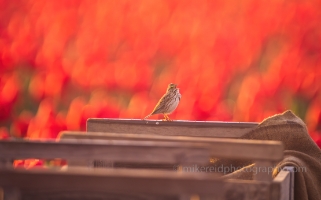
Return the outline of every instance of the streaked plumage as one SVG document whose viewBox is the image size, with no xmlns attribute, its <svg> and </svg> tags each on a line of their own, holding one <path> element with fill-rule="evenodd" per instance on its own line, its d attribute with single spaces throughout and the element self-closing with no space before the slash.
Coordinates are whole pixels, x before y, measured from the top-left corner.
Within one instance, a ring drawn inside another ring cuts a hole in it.
<svg viewBox="0 0 321 200">
<path fill-rule="evenodd" d="M 181 94 L 179 93 L 179 89 L 175 84 L 171 83 L 168 86 L 167 91 L 159 101 L 155 107 L 151 114 L 150 114 L 143 119 L 145 119 L 155 114 L 163 114 L 164 116 L 164 121 L 171 121 L 171 119 L 167 116 L 170 114 L 176 109 L 178 105 L 181 98 Z"/>
</svg>

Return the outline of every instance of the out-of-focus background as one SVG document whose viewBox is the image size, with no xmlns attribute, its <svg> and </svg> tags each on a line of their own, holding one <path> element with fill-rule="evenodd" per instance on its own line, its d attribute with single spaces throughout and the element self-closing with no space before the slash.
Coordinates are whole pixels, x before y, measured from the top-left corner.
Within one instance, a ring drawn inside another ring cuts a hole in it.
<svg viewBox="0 0 321 200">
<path fill-rule="evenodd" d="M 55 138 L 60 130 L 85 130 L 86 119 L 90 117 L 107 118 L 142 118 L 149 114 L 170 83 L 176 83 L 180 89 L 182 97 L 180 105 L 170 117 L 177 120 L 260 121 L 267 117 L 290 109 L 297 115 L 304 120 L 313 139 L 318 140 L 321 128 L 321 0 L 284 1 L 276 0 L 267 1 L 245 0 L 241 1 L 221 0 L 212 1 L 160 0 L 64 0 L 49 0 L 45 1 L 33 0 L 0 0 L 0 137 L 4 138 L 8 135 L 27 138 Z M 162 118 L 162 116 L 154 116 L 150 119 Z"/>
</svg>

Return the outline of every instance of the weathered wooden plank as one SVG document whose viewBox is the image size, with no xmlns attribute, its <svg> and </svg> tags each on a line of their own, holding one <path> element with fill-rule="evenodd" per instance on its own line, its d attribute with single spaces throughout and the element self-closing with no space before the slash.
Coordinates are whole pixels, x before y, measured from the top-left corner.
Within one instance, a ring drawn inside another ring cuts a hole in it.
<svg viewBox="0 0 321 200">
<path fill-rule="evenodd" d="M 277 141 L 243 140 L 237 139 L 215 138 L 194 137 L 178 136 L 162 136 L 158 135 L 138 134 L 107 133 L 95 132 L 71 132 L 65 131 L 60 134 L 59 139 L 62 140 L 71 139 L 74 141 L 82 142 L 83 141 L 94 141 L 98 140 L 105 141 L 117 141 L 121 140 L 138 141 L 168 142 L 176 142 L 182 144 L 189 143 L 198 144 L 201 146 L 210 148 L 210 153 L 212 157 L 224 158 L 233 159 L 246 159 L 277 162 L 283 159 L 283 146 L 281 142 Z"/>
<path fill-rule="evenodd" d="M 182 136 L 205 137 L 211 137 L 238 138 L 252 130 L 258 125 L 258 123 L 244 122 L 229 122 L 197 121 L 180 121 L 182 120 L 173 121 L 145 120 L 112 119 L 98 118 L 89 118 L 87 121 L 87 132 L 102 132 L 121 133 L 144 134 L 162 135 L 175 136 Z"/>
<path fill-rule="evenodd" d="M 274 178 L 272 183 L 273 185 L 274 190 L 277 190 L 271 193 L 275 195 L 274 198 L 278 200 L 291 200 L 295 199 L 293 197 L 291 185 L 291 171 L 281 170 L 275 178 Z"/>
<path fill-rule="evenodd" d="M 288 171 L 290 174 L 290 195 L 289 193 L 290 198 L 288 199 L 293 200 L 294 200 L 294 191 L 295 175 L 295 171 L 293 166 L 287 166 L 285 167 L 281 170 Z"/>
<path fill-rule="evenodd" d="M 74 170 L 61 171 L 43 170 L 39 171 L 29 170 L 0 170 L 0 186 L 20 188 L 22 196 L 27 195 L 34 194 L 33 198 L 38 199 L 36 193 L 45 194 L 48 199 L 52 199 L 55 195 L 59 197 L 70 194 L 86 194 L 88 198 L 88 194 L 100 194 L 106 197 L 108 193 L 125 195 L 130 194 L 170 195 L 198 195 L 207 197 L 212 196 L 213 199 L 224 200 L 270 200 L 270 183 L 266 182 L 234 180 L 224 180 L 219 178 L 215 175 L 195 173 L 178 173 L 162 171 L 148 170 L 116 170 L 112 169 L 104 170 L 95 170 L 73 169 Z M 83 197 L 77 199 L 84 199 L 85 195 Z M 29 183 L 32 179 L 32 184 Z"/>
<path fill-rule="evenodd" d="M 74 160 L 107 160 L 140 163 L 138 162 L 157 163 L 207 163 L 209 159 L 210 155 L 207 147 L 203 147 L 199 144 L 183 144 L 175 142 L 134 141 L 103 141 L 79 142 L 63 141 L 59 142 L 51 141 L 44 142 L 34 141 L 0 141 L 0 158 L 4 160 L 21 159 L 35 158 L 44 159 L 49 159 L 60 158 Z"/>
</svg>

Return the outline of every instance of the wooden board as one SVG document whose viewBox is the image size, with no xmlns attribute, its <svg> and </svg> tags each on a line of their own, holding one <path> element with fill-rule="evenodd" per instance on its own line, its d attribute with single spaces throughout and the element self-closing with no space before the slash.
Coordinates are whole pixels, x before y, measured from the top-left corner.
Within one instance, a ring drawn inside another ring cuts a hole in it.
<svg viewBox="0 0 321 200">
<path fill-rule="evenodd" d="M 292 167 L 284 167 L 286 168 L 282 169 L 274 179 L 273 182 L 273 189 L 274 187 L 276 192 L 273 192 L 278 200 L 294 200 L 294 168 Z"/>
<path fill-rule="evenodd" d="M 0 141 L 0 157 L 2 160 L 25 159 L 31 158 L 48 159 L 60 158 L 74 160 L 98 160 L 100 159 L 105 160 L 131 162 L 164 163 L 207 163 L 210 156 L 208 148 L 204 147 L 199 144 L 183 144 L 175 142 L 134 141 L 101 141 L 81 142 L 63 141 L 59 142 L 51 141 L 44 142 L 34 141 Z"/>
<path fill-rule="evenodd" d="M 195 121 L 173 121 L 145 120 L 121 119 L 90 118 L 87 121 L 87 132 L 100 132 L 121 133 L 144 134 L 176 136 L 208 137 L 213 137 L 238 138 L 252 130 L 258 125 L 258 123 L 246 122 L 227 122 Z"/>
<path fill-rule="evenodd" d="M 253 160 L 270 161 L 277 162 L 283 159 L 283 146 L 281 142 L 277 141 L 243 140 L 237 139 L 215 138 L 194 137 L 178 136 L 162 136 L 158 135 L 138 134 L 107 133 L 95 132 L 75 132 L 65 131 L 61 132 L 58 138 L 62 141 L 66 140 L 70 140 L 79 142 L 86 141 L 95 141 L 99 140 L 104 141 L 119 141 L 123 140 L 130 141 L 141 141 L 164 142 L 176 142 L 182 144 L 198 144 L 201 146 L 206 147 L 210 149 L 210 153 L 212 157 L 232 159 L 246 159 Z"/>
<path fill-rule="evenodd" d="M 141 195 L 163 196 L 172 197 L 167 199 L 175 199 L 174 197 L 195 195 L 196 194 L 202 197 L 211 197 L 218 200 L 270 200 L 271 184 L 267 182 L 232 180 L 224 180 L 208 174 L 190 173 L 179 173 L 143 170 L 116 170 L 112 169 L 96 170 L 72 169 L 74 170 L 61 171 L 43 170 L 39 171 L 29 170 L 0 170 L 0 185 L 6 188 L 17 188 L 16 193 L 24 199 L 31 199 L 36 200 L 44 198 L 49 199 L 122 199 L 127 196 L 131 199 L 155 199 L 153 198 L 141 198 Z M 107 198 L 110 194 L 113 198 Z M 10 200 L 18 200 L 18 198 Z"/>
</svg>

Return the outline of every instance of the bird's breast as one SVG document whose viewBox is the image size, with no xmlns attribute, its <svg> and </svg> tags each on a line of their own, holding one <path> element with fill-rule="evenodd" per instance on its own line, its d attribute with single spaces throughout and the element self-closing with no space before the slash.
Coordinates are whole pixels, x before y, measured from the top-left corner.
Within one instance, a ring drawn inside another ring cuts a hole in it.
<svg viewBox="0 0 321 200">
<path fill-rule="evenodd" d="M 169 104 L 168 111 L 166 114 L 171 114 L 177 107 L 179 103 L 180 99 L 180 95 L 181 96 L 178 92 L 177 96 L 176 94 L 172 102 Z"/>
</svg>

